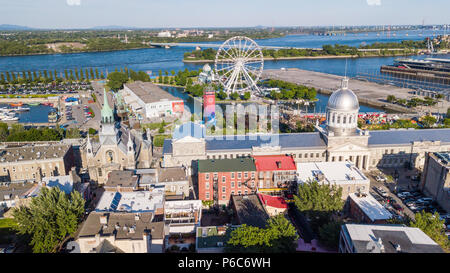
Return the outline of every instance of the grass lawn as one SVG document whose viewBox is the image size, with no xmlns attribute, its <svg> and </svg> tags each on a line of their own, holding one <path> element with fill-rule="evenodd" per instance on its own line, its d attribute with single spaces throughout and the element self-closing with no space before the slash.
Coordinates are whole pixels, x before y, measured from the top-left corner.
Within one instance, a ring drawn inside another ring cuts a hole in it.
<svg viewBox="0 0 450 273">
<path fill-rule="evenodd" d="M 5 219 L 0 219 L 0 244 L 4 244 L 11 243 L 12 241 L 12 235 L 16 234 L 13 228 L 17 225 L 16 220 L 8 218 L 3 218 Z"/>
<path fill-rule="evenodd" d="M 153 139 L 154 146 L 159 147 L 163 147 L 164 141 L 166 139 L 171 138 L 171 135 L 157 135 L 155 136 L 154 137 L 154 141 Z"/>
</svg>

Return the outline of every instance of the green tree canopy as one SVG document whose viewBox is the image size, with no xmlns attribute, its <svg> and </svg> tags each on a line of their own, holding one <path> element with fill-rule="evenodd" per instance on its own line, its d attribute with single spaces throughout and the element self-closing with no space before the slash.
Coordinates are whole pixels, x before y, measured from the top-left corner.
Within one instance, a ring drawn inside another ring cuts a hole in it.
<svg viewBox="0 0 450 273">
<path fill-rule="evenodd" d="M 79 223 L 84 212 L 85 201 L 79 192 L 74 191 L 68 196 L 56 186 L 50 189 L 43 187 L 39 195 L 31 200 L 29 207 L 21 206 L 13 209 L 13 215 L 18 224 L 17 227 L 19 234 L 26 234 L 31 236 L 31 244 L 35 253 L 46 253 L 55 252 L 58 245 L 64 240 L 66 236 L 73 234 L 77 229 Z"/>
<path fill-rule="evenodd" d="M 108 81 L 107 86 L 111 88 L 112 90 L 117 91 L 123 88 L 123 84 L 127 82 L 129 78 L 128 77 L 125 73 L 121 72 L 111 72 L 113 73 L 109 73 L 107 77 Z"/>
<path fill-rule="evenodd" d="M 314 231 L 318 232 L 319 228 L 320 227 L 329 222 L 331 216 L 333 213 L 343 210 L 344 202 L 342 199 L 342 188 L 338 187 L 335 185 L 321 184 L 315 180 L 313 181 L 309 181 L 305 183 L 301 183 L 298 188 L 298 194 L 294 196 L 295 204 L 297 209 L 309 217 L 311 221 L 311 226 Z"/>
<path fill-rule="evenodd" d="M 445 233 L 445 225 L 444 227 L 445 220 L 440 220 L 439 213 L 432 214 L 428 212 L 423 211 L 415 214 L 414 221 L 410 220 L 409 226 L 418 228 L 422 230 L 426 234 L 443 248 L 443 249 L 450 250 L 450 245 L 448 237 Z"/>
<path fill-rule="evenodd" d="M 226 245 L 225 251 L 233 253 L 281 253 L 294 252 L 296 247 L 296 242 L 298 236 L 294 227 L 285 217 L 284 215 L 279 215 L 269 219 L 266 224 L 265 228 L 262 228 L 245 225 L 245 224 L 232 231 Z"/>
</svg>

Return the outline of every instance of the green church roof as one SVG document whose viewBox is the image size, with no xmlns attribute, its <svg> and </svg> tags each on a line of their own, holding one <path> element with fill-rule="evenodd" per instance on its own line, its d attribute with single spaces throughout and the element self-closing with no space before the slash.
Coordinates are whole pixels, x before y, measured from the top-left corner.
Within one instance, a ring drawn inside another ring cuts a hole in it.
<svg viewBox="0 0 450 273">
<path fill-rule="evenodd" d="M 114 121 L 114 117 L 112 108 L 109 105 L 107 98 L 107 94 L 105 88 L 104 91 L 104 103 L 101 112 L 102 123 L 111 123 Z"/>
</svg>

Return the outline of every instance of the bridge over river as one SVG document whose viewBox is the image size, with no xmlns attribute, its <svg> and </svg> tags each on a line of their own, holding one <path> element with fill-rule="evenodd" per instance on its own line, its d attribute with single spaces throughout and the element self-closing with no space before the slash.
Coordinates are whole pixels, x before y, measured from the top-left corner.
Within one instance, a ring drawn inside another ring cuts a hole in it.
<svg viewBox="0 0 450 273">
<path fill-rule="evenodd" d="M 222 44 L 201 43 L 155 43 L 149 42 L 151 43 L 147 43 L 151 46 L 158 47 L 172 48 L 170 47 L 192 47 L 197 48 L 195 47 L 206 48 L 219 48 Z M 298 49 L 309 49 L 315 51 L 320 51 L 323 49 L 321 48 L 313 48 L 297 47 L 277 46 L 264 46 L 260 45 L 261 48 L 266 49 L 293 49 L 291 48 Z"/>
</svg>

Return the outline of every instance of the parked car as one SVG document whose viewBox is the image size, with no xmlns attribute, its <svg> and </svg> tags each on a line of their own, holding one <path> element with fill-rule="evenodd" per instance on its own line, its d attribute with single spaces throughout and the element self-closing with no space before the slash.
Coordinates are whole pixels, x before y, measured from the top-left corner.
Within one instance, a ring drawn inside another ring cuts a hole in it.
<svg viewBox="0 0 450 273">
<path fill-rule="evenodd" d="M 379 182 L 386 182 L 386 178 L 383 176 L 379 175 L 375 177 L 376 181 Z"/>
<path fill-rule="evenodd" d="M 377 193 L 378 193 L 385 198 L 389 197 L 389 195 L 384 189 L 380 187 L 376 187 L 376 189 Z"/>
</svg>

